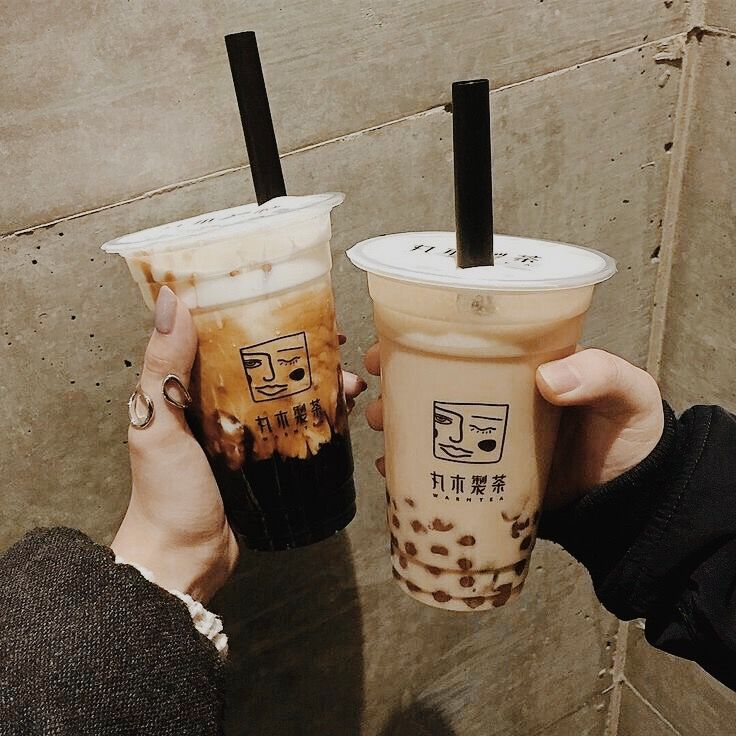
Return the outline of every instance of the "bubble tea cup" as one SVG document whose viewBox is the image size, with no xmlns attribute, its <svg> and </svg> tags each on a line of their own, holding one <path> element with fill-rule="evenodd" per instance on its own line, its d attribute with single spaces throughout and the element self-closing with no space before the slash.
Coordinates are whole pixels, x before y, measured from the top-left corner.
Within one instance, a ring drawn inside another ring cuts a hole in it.
<svg viewBox="0 0 736 736">
<path fill-rule="evenodd" d="M 455 611 L 485 610 L 502 606 L 519 596 L 527 575 L 558 428 L 560 410 L 544 401 L 536 389 L 535 374 L 539 364 L 571 355 L 579 341 L 595 285 L 615 274 L 615 263 L 603 253 L 569 245 L 522 238 L 495 236 L 495 265 L 461 269 L 456 266 L 455 232 L 395 234 L 364 241 L 347 252 L 353 264 L 366 271 L 381 351 L 381 384 L 384 418 L 387 514 L 393 575 L 407 594 L 428 605 Z"/>
<path fill-rule="evenodd" d="M 302 546 L 324 539 L 347 526 L 355 514 L 355 488 L 331 280 L 331 210 L 343 201 L 341 193 L 300 197 L 280 196 L 260 206 L 253 204 L 211 213 L 127 235 L 105 244 L 104 250 L 122 255 L 151 310 L 162 285 L 170 287 L 191 311 L 200 341 L 190 386 L 193 402 L 188 413 L 189 424 L 206 452 L 225 503 L 228 520 L 249 547 L 259 550 L 276 550 Z"/>
</svg>

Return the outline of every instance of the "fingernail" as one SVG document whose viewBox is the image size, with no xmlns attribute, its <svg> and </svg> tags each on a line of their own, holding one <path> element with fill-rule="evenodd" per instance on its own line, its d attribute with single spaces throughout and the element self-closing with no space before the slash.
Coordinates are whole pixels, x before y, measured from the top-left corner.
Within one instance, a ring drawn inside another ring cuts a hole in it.
<svg viewBox="0 0 736 736">
<path fill-rule="evenodd" d="M 155 328 L 159 333 L 168 334 L 172 331 L 175 322 L 177 307 L 177 298 L 171 289 L 164 285 L 160 290 L 155 306 L 154 319 Z"/>
<path fill-rule="evenodd" d="M 557 361 L 545 364 L 539 367 L 539 372 L 542 378 L 551 390 L 558 395 L 562 395 L 570 392 L 579 387 L 581 384 L 579 377 L 564 361 Z"/>
</svg>

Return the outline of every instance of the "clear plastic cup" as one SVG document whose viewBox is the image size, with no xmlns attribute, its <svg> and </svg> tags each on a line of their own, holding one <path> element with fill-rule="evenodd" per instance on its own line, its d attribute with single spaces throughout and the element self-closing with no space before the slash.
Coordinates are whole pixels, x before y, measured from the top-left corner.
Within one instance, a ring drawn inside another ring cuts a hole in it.
<svg viewBox="0 0 736 736">
<path fill-rule="evenodd" d="M 331 279 L 331 210 L 343 201 L 341 193 L 300 197 L 280 197 L 260 206 L 253 204 L 210 213 L 131 234 L 104 244 L 103 250 L 122 255 L 151 310 L 161 285 L 168 285 L 191 310 L 200 341 L 191 384 L 193 403 L 188 413 L 189 424 L 208 455 L 231 523 L 252 549 L 269 550 L 302 546 L 324 539 L 345 527 L 355 515 L 355 487 Z"/>
<path fill-rule="evenodd" d="M 615 274 L 615 262 L 602 253 L 569 245 L 497 235 L 495 266 L 458 269 L 455 264 L 455 233 L 430 232 L 391 235 L 364 241 L 347 252 L 353 264 L 366 271 L 380 345 L 384 415 L 387 510 L 394 577 L 411 597 L 436 607 L 458 611 L 482 610 L 502 606 L 520 595 L 527 574 L 559 423 L 559 410 L 543 400 L 534 383 L 538 365 L 574 353 L 596 284 Z"/>
</svg>

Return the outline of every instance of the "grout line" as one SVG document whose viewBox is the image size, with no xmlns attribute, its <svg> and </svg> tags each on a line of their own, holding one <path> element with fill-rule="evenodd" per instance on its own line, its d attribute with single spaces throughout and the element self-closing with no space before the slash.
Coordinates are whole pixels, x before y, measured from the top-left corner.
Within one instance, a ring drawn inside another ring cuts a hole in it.
<svg viewBox="0 0 736 736">
<path fill-rule="evenodd" d="M 36 230 L 50 228 L 62 223 L 146 199 L 199 183 L 249 169 L 249 164 L 242 164 L 166 185 L 111 203 L 57 218 L 10 232 L 0 233 L 0 241 L 10 238 L 29 234 Z M 631 52 L 636 49 L 653 47 L 683 36 L 682 32 L 610 52 L 566 67 L 502 86 L 492 90 L 494 94 L 532 83 L 547 80 L 604 60 L 618 58 Z M 352 140 L 359 136 L 405 122 L 440 113 L 445 110 L 447 101 L 429 108 L 325 140 L 305 145 L 280 154 L 281 159 L 328 145 Z"/>
<path fill-rule="evenodd" d="M 727 28 L 703 24 L 705 25 L 696 26 L 691 29 L 690 33 L 695 32 L 699 32 L 705 35 L 713 37 L 720 37 L 732 39 L 736 39 L 736 31 Z"/>
<path fill-rule="evenodd" d="M 668 181 L 659 256 L 660 262 L 656 275 L 652 308 L 649 347 L 646 367 L 656 380 L 661 380 L 662 358 L 664 346 L 668 305 L 674 256 L 678 243 L 678 231 L 689 151 L 689 139 L 692 116 L 695 105 L 696 80 L 698 76 L 700 55 L 697 45 L 693 45 L 692 36 L 688 34 L 684 56 L 678 103 L 675 118 L 672 155 Z"/>
<path fill-rule="evenodd" d="M 249 168 L 249 164 L 220 170 L 194 178 L 170 184 L 115 202 L 67 215 L 42 223 L 30 226 L 16 231 L 0 234 L 0 241 L 18 236 L 28 235 L 37 230 L 46 229 L 70 221 L 142 200 L 161 194 L 167 193 L 194 184 L 223 176 L 240 170 Z"/>
<path fill-rule="evenodd" d="M 657 271 L 652 312 L 649 350 L 646 367 L 656 379 L 660 379 L 669 293 L 674 252 L 677 244 L 678 227 L 688 156 L 688 147 L 699 59 L 698 52 L 691 44 L 693 33 L 699 31 L 708 35 L 721 35 L 720 29 L 709 28 L 705 23 L 705 8 L 702 0 L 693 0 L 690 6 L 688 29 L 685 35 L 685 48 L 673 137 L 673 151 L 670 165 L 660 246 L 660 265 Z M 680 732 L 629 682 L 625 672 L 628 643 L 629 623 L 621 621 L 619 625 L 613 668 L 613 688 L 606 727 L 605 736 L 618 736 L 623 690 L 626 686 L 664 723 L 677 735 L 681 736 Z"/>
<path fill-rule="evenodd" d="M 578 713 L 583 710 L 592 706 L 592 701 L 587 700 L 536 730 L 527 734 L 527 736 L 543 736 L 551 727 L 556 725 L 568 718 Z M 515 736 L 519 733 L 515 730 L 511 732 L 504 730 L 500 736 L 504 736 L 510 733 Z"/>
<path fill-rule="evenodd" d="M 12 232 L 0 234 L 0 241 L 6 239 L 29 234 L 36 230 L 49 228 L 62 223 L 146 199 L 182 188 L 234 173 L 249 170 L 251 164 L 244 164 L 226 168 L 197 177 L 180 181 L 150 190 L 116 202 L 107 204 L 61 217 Z M 306 145 L 280 154 L 279 158 L 284 159 L 297 154 L 324 146 L 339 142 L 346 141 L 376 130 L 412 119 L 419 119 L 444 109 L 444 105 L 434 107 L 393 120 L 316 143 Z"/>
<path fill-rule="evenodd" d="M 628 679 L 625 679 L 624 686 L 631 690 L 634 695 L 639 698 L 646 707 L 663 723 L 672 730 L 673 733 L 677 736 L 683 736 L 682 732 L 670 721 L 646 698 L 642 694 Z"/>
<path fill-rule="evenodd" d="M 640 43 L 604 54 L 572 65 L 567 67 L 555 70 L 524 80 L 513 82 L 493 90 L 495 92 L 503 91 L 533 82 L 554 78 L 570 71 L 579 69 L 595 63 L 609 59 L 619 58 L 635 50 L 658 46 L 661 44 L 672 41 L 684 35 L 681 31 L 677 33 Z"/>
<path fill-rule="evenodd" d="M 612 692 L 605 727 L 604 736 L 617 736 L 618 732 L 622 697 L 623 684 L 625 680 L 625 668 L 628 645 L 628 639 L 629 623 L 625 621 L 619 621 L 618 631 L 616 637 L 616 648 L 613 659 L 612 676 Z"/>
<path fill-rule="evenodd" d="M 29 234 L 36 230 L 49 228 L 59 224 L 149 198 L 233 173 L 245 171 L 250 169 L 250 164 L 243 164 L 213 172 L 197 177 L 173 183 L 112 203 L 57 218 L 47 222 L 31 226 L 12 232 L 0 234 L 0 241 L 5 239 Z M 305 145 L 280 154 L 279 158 L 283 160 L 288 157 L 325 146 L 351 140 L 367 133 L 410 120 L 419 119 L 439 112 L 444 110 L 444 104 L 418 112 L 412 113 L 402 117 L 315 143 Z"/>
</svg>

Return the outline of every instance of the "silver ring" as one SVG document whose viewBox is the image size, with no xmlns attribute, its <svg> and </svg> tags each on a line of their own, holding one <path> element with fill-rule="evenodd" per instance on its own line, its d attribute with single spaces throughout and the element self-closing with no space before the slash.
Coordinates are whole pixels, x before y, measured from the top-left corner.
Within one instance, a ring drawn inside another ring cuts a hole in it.
<svg viewBox="0 0 736 736">
<path fill-rule="evenodd" d="M 192 399 L 190 394 L 179 377 L 171 372 L 163 379 L 162 386 L 162 392 L 165 400 L 173 406 L 179 409 L 186 409 L 192 404 Z M 169 383 L 174 383 L 184 398 L 184 403 L 181 402 L 169 395 Z"/>
<path fill-rule="evenodd" d="M 154 405 L 150 397 L 141 390 L 140 386 L 137 386 L 133 393 L 129 397 L 127 405 L 130 424 L 137 429 L 143 429 L 150 425 L 154 417 Z M 139 400 L 143 402 L 145 409 L 145 414 L 138 413 L 138 404 Z"/>
</svg>

